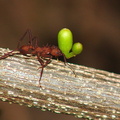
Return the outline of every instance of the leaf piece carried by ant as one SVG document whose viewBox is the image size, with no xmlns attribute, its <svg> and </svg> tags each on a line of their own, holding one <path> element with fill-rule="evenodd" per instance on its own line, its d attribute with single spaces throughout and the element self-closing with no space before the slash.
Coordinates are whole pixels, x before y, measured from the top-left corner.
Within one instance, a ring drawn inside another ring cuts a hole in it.
<svg viewBox="0 0 120 120">
<path fill-rule="evenodd" d="M 81 53 L 83 49 L 83 48 L 82 44 L 78 42 L 73 44 L 73 37 L 72 33 L 69 29 L 65 28 L 64 28 L 60 30 L 58 34 L 58 46 L 59 48 L 68 60 L 69 58 L 73 57 L 77 56 L 76 55 Z"/>
</svg>

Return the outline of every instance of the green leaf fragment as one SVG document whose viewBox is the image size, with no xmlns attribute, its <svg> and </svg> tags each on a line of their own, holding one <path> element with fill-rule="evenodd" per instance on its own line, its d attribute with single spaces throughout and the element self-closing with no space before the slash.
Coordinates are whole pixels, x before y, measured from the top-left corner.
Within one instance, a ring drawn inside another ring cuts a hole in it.
<svg viewBox="0 0 120 120">
<path fill-rule="evenodd" d="M 63 29 L 59 31 L 58 36 L 58 45 L 59 49 L 60 49 L 67 59 L 68 59 L 77 55 L 78 54 L 80 54 L 83 49 L 83 48 L 82 44 L 78 42 L 79 43 L 74 43 L 74 46 L 73 43 L 73 37 L 72 33 L 69 29 L 65 28 L 63 28 Z"/>
<path fill-rule="evenodd" d="M 72 48 L 73 53 L 76 55 L 81 53 L 83 49 L 83 45 L 82 44 L 78 42 L 79 43 L 74 43 L 73 47 Z"/>
<path fill-rule="evenodd" d="M 71 49 L 73 44 L 73 38 L 72 34 L 70 30 L 66 28 L 64 28 L 61 30 L 60 31 L 58 34 L 58 44 L 59 48 L 62 52 L 67 54 L 67 52 L 68 54 Z"/>
</svg>

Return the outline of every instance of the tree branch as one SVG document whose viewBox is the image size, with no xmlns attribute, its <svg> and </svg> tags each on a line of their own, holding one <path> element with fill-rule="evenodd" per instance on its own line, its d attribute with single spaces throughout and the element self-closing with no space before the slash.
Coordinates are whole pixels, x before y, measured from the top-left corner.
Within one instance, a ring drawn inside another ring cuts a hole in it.
<svg viewBox="0 0 120 120">
<path fill-rule="evenodd" d="M 120 75 L 96 69 L 78 65 L 70 64 L 70 65 L 75 71 L 77 75 L 76 78 L 68 66 L 64 66 L 64 63 L 59 61 L 53 60 L 44 70 L 43 76 L 41 82 L 42 89 L 39 86 L 40 69 L 38 69 L 40 66 L 38 61 L 34 58 L 29 58 L 22 55 L 14 55 L 0 61 L 0 99 L 3 101 L 7 101 L 10 103 L 17 103 L 21 105 L 27 105 L 28 107 L 32 107 L 41 108 L 41 110 L 47 110 L 52 111 L 56 113 L 62 113 L 74 115 L 80 118 L 97 119 L 101 118 L 102 119 L 120 119 Z M 0 48 L 0 54 L 5 53 L 10 50 Z"/>
</svg>

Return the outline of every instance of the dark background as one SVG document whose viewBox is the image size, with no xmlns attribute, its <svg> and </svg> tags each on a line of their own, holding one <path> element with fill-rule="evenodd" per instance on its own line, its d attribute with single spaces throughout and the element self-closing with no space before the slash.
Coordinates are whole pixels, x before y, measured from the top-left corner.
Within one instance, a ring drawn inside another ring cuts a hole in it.
<svg viewBox="0 0 120 120">
<path fill-rule="evenodd" d="M 120 6 L 120 0 L 59 0 L 61 1 L 53 0 L 8 0 L 0 0 L 0 47 L 15 49 L 17 45 L 18 40 L 23 34 L 27 28 L 30 28 L 35 36 L 38 36 L 40 39 L 39 44 L 40 46 L 48 44 L 52 44 L 57 45 L 57 34 L 59 30 L 65 27 L 69 28 L 73 32 L 74 38 L 74 42 L 80 42 L 83 44 L 84 48 L 83 52 L 75 58 L 71 58 L 68 62 L 69 62 L 99 69 L 106 70 L 110 72 L 120 73 L 120 9 L 119 4 Z M 68 115 L 64 115 L 54 114 L 50 112 L 41 112 L 39 109 L 22 107 L 17 105 L 9 105 L 6 103 L 0 102 L 1 116 L 0 120 L 30 120 L 57 120 L 76 120 L 79 118 L 75 118 Z M 17 113 L 19 117 L 15 118 Z"/>
</svg>

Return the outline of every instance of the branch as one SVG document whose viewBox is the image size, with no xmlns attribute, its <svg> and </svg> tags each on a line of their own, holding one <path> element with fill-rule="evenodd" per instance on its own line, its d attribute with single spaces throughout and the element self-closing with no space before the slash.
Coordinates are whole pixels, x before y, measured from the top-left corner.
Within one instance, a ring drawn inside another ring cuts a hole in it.
<svg viewBox="0 0 120 120">
<path fill-rule="evenodd" d="M 46 110 L 52 111 L 56 113 L 62 113 L 74 115 L 80 118 L 97 119 L 101 118 L 112 119 L 120 119 L 120 75 L 96 69 L 78 65 L 70 64 L 70 65 L 75 71 L 78 77 L 75 77 L 71 70 L 66 66 L 64 66 L 64 63 L 59 61 L 53 60 L 44 70 L 44 71 L 41 83 L 42 88 L 39 87 L 40 68 L 38 69 L 40 66 L 38 61 L 34 58 L 29 58 L 22 55 L 14 55 L 0 61 L 0 99 L 3 101 L 7 101 L 10 103 L 16 103 L 21 105 L 25 105 L 29 107 L 33 107 L 40 108 L 45 111 Z M 0 48 L 0 55 L 7 52 L 10 50 Z"/>
</svg>

